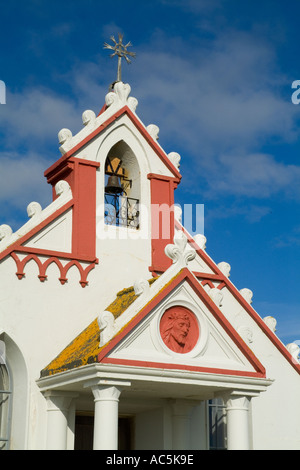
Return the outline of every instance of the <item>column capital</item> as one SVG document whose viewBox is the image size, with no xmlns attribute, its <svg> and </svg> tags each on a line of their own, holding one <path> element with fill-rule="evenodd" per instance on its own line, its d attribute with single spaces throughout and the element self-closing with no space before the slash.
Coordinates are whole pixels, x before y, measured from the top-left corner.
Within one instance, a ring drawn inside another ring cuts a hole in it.
<svg viewBox="0 0 300 470">
<path fill-rule="evenodd" d="M 225 398 L 225 402 L 227 410 L 230 409 L 248 410 L 251 399 L 251 397 L 243 395 L 230 395 Z"/>
<path fill-rule="evenodd" d="M 43 393 L 47 401 L 48 409 L 48 411 L 58 411 L 56 410 L 64 411 L 68 410 L 70 404 L 73 399 L 74 398 L 78 397 L 78 394 L 73 392 L 53 390 L 48 390 L 44 392 Z"/>
<path fill-rule="evenodd" d="M 90 388 L 93 390 L 103 390 L 108 389 L 114 387 L 121 390 L 126 387 L 130 387 L 132 382 L 123 380 L 117 380 L 101 378 L 94 378 L 96 379 L 91 379 L 84 384 L 84 388 Z"/>
<path fill-rule="evenodd" d="M 121 393 L 122 389 L 120 386 L 110 385 L 93 385 L 91 387 L 93 394 L 95 403 L 97 401 L 118 401 Z"/>
<path fill-rule="evenodd" d="M 249 416 L 250 412 L 250 402 L 253 394 L 248 394 L 246 390 L 244 391 L 233 391 L 230 393 L 222 395 L 226 405 L 227 419 L 227 436 L 228 450 L 246 450 L 250 449 L 250 437 L 251 433 Z"/>
<path fill-rule="evenodd" d="M 253 397 L 255 397 L 259 396 L 259 393 L 254 393 L 256 392 L 250 391 L 234 390 L 221 395 L 228 410 L 229 409 L 234 409 L 232 408 L 239 409 L 243 409 L 248 410 L 250 402 Z"/>
</svg>

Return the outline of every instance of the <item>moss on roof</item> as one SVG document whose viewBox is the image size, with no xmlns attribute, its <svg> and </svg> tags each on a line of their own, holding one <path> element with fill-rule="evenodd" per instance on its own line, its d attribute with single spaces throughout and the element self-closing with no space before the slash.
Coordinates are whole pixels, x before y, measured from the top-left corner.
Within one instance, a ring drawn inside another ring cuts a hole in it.
<svg viewBox="0 0 300 470">
<path fill-rule="evenodd" d="M 100 332 L 98 322 L 98 318 L 97 318 L 84 330 L 45 368 L 41 372 L 41 377 L 46 377 L 61 372 L 97 362 L 98 355 L 101 349 L 99 345 L 100 339 Z M 116 319 L 119 316 L 136 300 L 137 296 L 134 291 L 134 287 L 129 287 L 117 293 L 115 300 L 105 309 L 113 314 Z M 148 282 L 151 284 L 158 278 L 153 278 Z"/>
</svg>

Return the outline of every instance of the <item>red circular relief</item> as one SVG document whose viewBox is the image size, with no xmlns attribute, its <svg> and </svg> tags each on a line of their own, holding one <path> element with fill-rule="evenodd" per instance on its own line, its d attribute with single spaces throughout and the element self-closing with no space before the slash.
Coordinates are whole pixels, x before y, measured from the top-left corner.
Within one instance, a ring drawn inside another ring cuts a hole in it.
<svg viewBox="0 0 300 470">
<path fill-rule="evenodd" d="M 161 319 L 160 324 L 160 332 L 163 342 L 168 348 L 177 353 L 186 353 L 190 351 L 195 347 L 200 335 L 198 322 L 194 314 L 187 308 L 180 306 L 175 306 L 166 310 Z"/>
</svg>

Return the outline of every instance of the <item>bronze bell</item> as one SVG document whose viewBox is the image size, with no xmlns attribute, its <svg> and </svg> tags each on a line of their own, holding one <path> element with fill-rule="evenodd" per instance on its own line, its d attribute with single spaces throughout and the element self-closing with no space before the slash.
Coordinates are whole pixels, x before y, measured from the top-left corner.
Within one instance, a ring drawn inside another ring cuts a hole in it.
<svg viewBox="0 0 300 470">
<path fill-rule="evenodd" d="M 123 191 L 123 189 L 120 183 L 119 177 L 115 175 L 111 175 L 108 179 L 107 184 L 105 188 L 105 192 L 111 194 L 121 194 Z"/>
</svg>

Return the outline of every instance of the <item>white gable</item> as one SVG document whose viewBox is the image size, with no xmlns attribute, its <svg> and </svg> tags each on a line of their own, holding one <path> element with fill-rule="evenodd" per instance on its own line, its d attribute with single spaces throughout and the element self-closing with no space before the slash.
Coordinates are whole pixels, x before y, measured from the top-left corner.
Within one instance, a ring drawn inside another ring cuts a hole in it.
<svg viewBox="0 0 300 470">
<path fill-rule="evenodd" d="M 72 210 L 70 209 L 56 219 L 48 225 L 24 244 L 25 247 L 35 248 L 49 250 L 53 250 L 70 253 L 72 250 Z"/>
<path fill-rule="evenodd" d="M 224 330 L 222 326 L 188 284 L 185 282 L 180 285 L 169 295 L 131 332 L 117 346 L 107 357 L 109 362 L 110 358 L 125 361 L 137 361 L 142 365 L 149 364 L 150 366 L 156 363 L 162 368 L 177 365 L 178 369 L 187 367 L 205 369 L 212 369 L 222 371 L 237 371 L 255 373 L 254 368 L 234 342 Z M 168 308 L 182 306 L 190 310 L 195 316 L 199 325 L 200 335 L 196 345 L 190 352 L 183 354 L 172 351 L 163 341 L 160 332 L 160 320 Z"/>
</svg>

